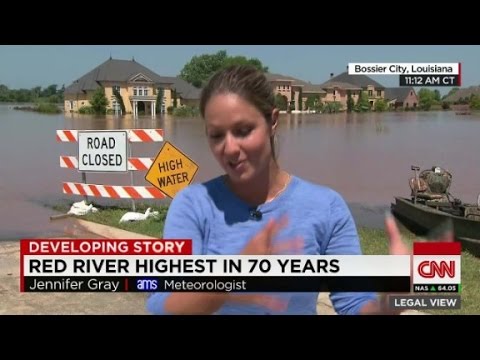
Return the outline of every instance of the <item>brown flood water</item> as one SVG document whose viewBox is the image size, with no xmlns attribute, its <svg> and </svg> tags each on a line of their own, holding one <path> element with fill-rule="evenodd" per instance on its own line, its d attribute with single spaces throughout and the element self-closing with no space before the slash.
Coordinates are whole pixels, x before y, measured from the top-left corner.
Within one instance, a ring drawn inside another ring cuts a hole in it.
<svg viewBox="0 0 480 360">
<path fill-rule="evenodd" d="M 376 114 L 336 114 L 282 115 L 280 123 L 279 151 L 281 164 L 295 175 L 332 187 L 344 196 L 351 208 L 358 225 L 364 226 L 383 227 L 383 216 L 395 195 L 409 195 L 408 179 L 412 176 L 411 165 L 419 165 L 422 169 L 436 165 L 446 167 L 453 175 L 452 195 L 466 202 L 475 202 L 480 191 L 480 166 L 474 159 L 480 148 L 480 115 L 457 116 L 452 112 L 407 112 Z M 13 110 L 11 104 L 0 104 L 0 240 L 33 237 L 59 236 L 63 234 L 63 225 L 48 220 L 54 212 L 46 206 L 60 203 L 69 205 L 82 197 L 63 195 L 61 185 L 63 181 L 81 181 L 81 175 L 75 170 L 59 168 L 59 155 L 77 155 L 77 143 L 56 143 L 55 134 L 56 129 L 107 129 L 164 128 L 166 140 L 170 141 L 192 158 L 200 167 L 194 182 L 204 181 L 222 172 L 208 150 L 202 120 L 165 117 L 142 117 L 136 120 L 129 117 L 124 118 L 59 115 L 45 115 Z M 90 183 L 117 185 L 130 185 L 130 174 L 89 174 L 86 179 Z M 133 143 L 132 155 L 136 157 L 155 157 L 162 143 Z M 134 172 L 134 185 L 150 185 L 144 180 L 145 172 Z M 96 204 L 107 204 L 113 201 L 94 197 Z"/>
</svg>

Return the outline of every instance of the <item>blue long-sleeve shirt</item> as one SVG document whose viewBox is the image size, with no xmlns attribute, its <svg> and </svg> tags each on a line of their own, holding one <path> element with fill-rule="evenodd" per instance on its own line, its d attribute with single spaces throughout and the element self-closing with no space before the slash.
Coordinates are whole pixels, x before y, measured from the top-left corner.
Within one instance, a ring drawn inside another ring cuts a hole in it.
<svg viewBox="0 0 480 360">
<path fill-rule="evenodd" d="M 272 218 L 278 219 L 286 214 L 288 218 L 288 226 L 279 233 L 278 239 L 304 238 L 304 255 L 341 255 L 362 254 L 355 224 L 347 205 L 341 196 L 332 189 L 309 182 L 293 175 L 285 191 L 271 202 L 261 205 L 257 209 L 262 215 L 260 220 L 251 218 L 251 207 L 235 195 L 224 182 L 224 178 L 221 176 L 204 183 L 191 185 L 179 192 L 172 201 L 166 218 L 163 236 L 166 239 L 192 239 L 194 255 L 230 255 L 239 254 L 246 245 L 267 223 Z M 359 310 L 366 302 L 376 298 L 374 293 L 332 293 L 330 296 L 336 312 L 340 314 L 357 314 Z M 316 310 L 318 293 L 294 293 L 282 295 L 288 298 L 288 308 L 281 314 L 316 314 Z M 227 302 L 216 314 L 275 314 L 271 311 L 258 305 L 241 304 Z M 166 299 L 171 293 L 154 293 L 147 300 L 147 310 L 154 314 L 167 314 L 164 307 Z"/>
</svg>

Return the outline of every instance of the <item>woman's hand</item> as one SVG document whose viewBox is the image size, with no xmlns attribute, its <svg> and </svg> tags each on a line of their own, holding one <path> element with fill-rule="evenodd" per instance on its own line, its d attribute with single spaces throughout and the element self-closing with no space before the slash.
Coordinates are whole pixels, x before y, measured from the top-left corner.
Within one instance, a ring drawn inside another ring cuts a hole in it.
<svg viewBox="0 0 480 360">
<path fill-rule="evenodd" d="M 303 239 L 297 238 L 279 241 L 274 241 L 275 238 L 281 230 L 287 226 L 288 222 L 288 218 L 284 217 L 279 220 L 272 219 L 252 238 L 242 251 L 241 255 L 270 255 L 284 253 L 294 253 L 303 249 Z"/>
<path fill-rule="evenodd" d="M 387 214 L 385 221 L 385 227 L 389 242 L 389 255 L 412 255 L 412 252 L 409 246 L 403 241 L 399 230 L 395 220 L 391 214 Z M 393 294 L 381 294 L 378 303 L 369 303 L 362 309 L 362 313 L 367 314 L 399 315 L 404 310 L 394 310 L 389 307 L 388 297 Z M 450 241 L 454 241 L 454 236 L 452 231 L 448 231 L 441 237 L 434 241 L 442 241 L 446 242 Z"/>
<path fill-rule="evenodd" d="M 389 255 L 413 255 L 411 250 L 402 239 L 401 235 L 395 220 L 391 214 L 387 214 L 385 221 L 385 226 L 388 238 L 389 238 Z M 454 241 L 454 236 L 453 231 L 447 231 L 440 237 L 433 241 L 442 242 L 450 242 Z"/>
<path fill-rule="evenodd" d="M 389 255 L 411 255 L 411 250 L 402 239 L 401 235 L 395 220 L 391 214 L 387 214 L 385 220 L 385 225 L 386 231 L 389 241 Z"/>
<path fill-rule="evenodd" d="M 230 294 L 227 301 L 240 304 L 258 305 L 268 309 L 274 312 L 281 312 L 286 310 L 288 306 L 288 300 L 282 297 L 264 294 L 235 293 L 237 294 Z"/>
<path fill-rule="evenodd" d="M 297 253 L 302 250 L 304 245 L 302 238 L 298 238 L 276 241 L 275 239 L 279 232 L 287 226 L 288 222 L 288 218 L 284 217 L 278 220 L 272 218 L 249 242 L 242 251 L 241 255 L 271 255 L 285 253 Z M 249 294 L 239 293 L 230 295 L 228 301 L 239 303 L 248 304 L 259 305 L 275 312 L 287 310 L 288 304 L 288 300 L 284 297 L 265 294 Z"/>
</svg>

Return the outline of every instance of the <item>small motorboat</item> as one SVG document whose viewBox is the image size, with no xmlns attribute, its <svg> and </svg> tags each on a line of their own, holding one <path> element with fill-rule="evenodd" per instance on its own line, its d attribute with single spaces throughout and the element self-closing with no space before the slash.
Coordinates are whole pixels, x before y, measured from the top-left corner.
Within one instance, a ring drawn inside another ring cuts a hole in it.
<svg viewBox="0 0 480 360">
<path fill-rule="evenodd" d="M 452 181 L 452 176 L 447 170 L 436 166 L 419 173 L 420 168 L 416 166 L 411 166 L 416 175 L 410 179 L 411 197 L 395 197 L 395 201 L 391 206 L 392 212 L 405 226 L 418 235 L 426 235 L 437 229 L 447 226 L 451 227 L 457 240 L 462 243 L 462 248 L 476 256 L 480 256 L 480 195 L 477 204 L 464 203 L 460 200 L 452 197 L 449 191 Z"/>
</svg>

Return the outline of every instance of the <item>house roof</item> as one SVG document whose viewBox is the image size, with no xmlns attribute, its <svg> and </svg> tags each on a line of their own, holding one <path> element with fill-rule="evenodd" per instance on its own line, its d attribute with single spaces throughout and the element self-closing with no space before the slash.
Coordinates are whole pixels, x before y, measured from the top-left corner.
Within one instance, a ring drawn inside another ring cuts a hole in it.
<svg viewBox="0 0 480 360">
<path fill-rule="evenodd" d="M 398 101 L 403 101 L 409 94 L 412 90 L 415 92 L 413 87 L 395 87 L 393 88 L 385 88 L 385 100 L 392 100 L 396 99 Z"/>
<path fill-rule="evenodd" d="M 333 81 L 329 81 L 319 85 L 323 88 L 326 89 L 337 88 L 351 90 L 360 90 L 363 88 L 362 87 L 345 82 Z"/>
<path fill-rule="evenodd" d="M 178 77 L 163 77 L 171 83 L 176 90 L 179 95 L 184 99 L 187 99 L 196 100 L 200 99 L 201 93 L 201 89 L 199 89 L 195 87 L 183 79 L 182 79 Z"/>
<path fill-rule="evenodd" d="M 369 77 L 365 75 L 351 75 L 346 72 L 344 72 L 332 78 L 320 85 L 323 87 L 328 84 L 334 82 L 348 84 L 358 87 L 365 88 L 368 86 L 373 86 L 379 89 L 384 89 L 385 87 L 379 83 Z"/>
<path fill-rule="evenodd" d="M 444 99 L 444 101 L 449 102 L 453 102 L 457 101 L 461 98 L 470 98 L 471 95 L 480 95 L 480 86 L 470 86 L 472 87 L 458 89 L 455 93 L 448 96 Z"/>
<path fill-rule="evenodd" d="M 111 58 L 106 61 L 78 79 L 65 89 L 65 94 L 73 93 L 73 94 L 90 90 L 96 90 L 101 82 L 126 82 L 136 75 L 143 74 L 155 83 L 160 84 L 170 84 L 170 78 L 162 77 L 134 60 L 120 60 Z"/>
<path fill-rule="evenodd" d="M 292 77 L 281 74 L 271 73 L 265 73 L 267 80 L 272 81 L 287 81 L 294 82 L 298 80 Z"/>
<path fill-rule="evenodd" d="M 319 93 L 325 93 L 325 89 L 324 91 L 321 85 L 316 84 L 312 84 L 308 82 L 299 79 L 284 75 L 280 74 L 270 73 L 266 73 L 265 75 L 269 81 L 286 81 L 290 82 L 294 86 L 299 86 L 303 87 L 302 92 Z"/>
</svg>

